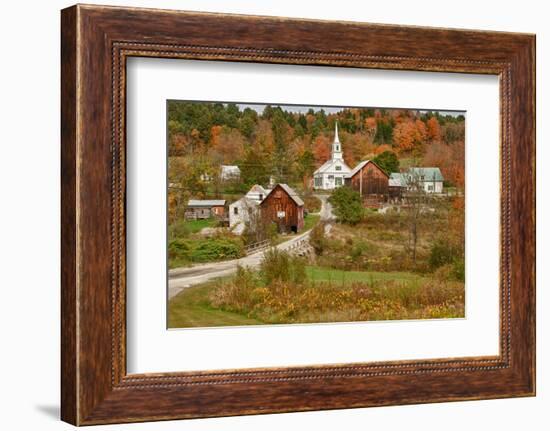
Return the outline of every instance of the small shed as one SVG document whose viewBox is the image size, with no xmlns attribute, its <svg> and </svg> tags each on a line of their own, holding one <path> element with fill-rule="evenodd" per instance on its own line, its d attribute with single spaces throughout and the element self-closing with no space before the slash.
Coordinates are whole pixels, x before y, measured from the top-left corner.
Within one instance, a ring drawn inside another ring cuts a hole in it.
<svg viewBox="0 0 550 431">
<path fill-rule="evenodd" d="M 345 184 L 349 186 L 353 189 L 359 192 L 362 197 L 370 195 L 380 195 L 387 196 L 389 192 L 389 175 L 374 162 L 370 160 L 366 160 L 359 163 L 345 178 Z"/>
<path fill-rule="evenodd" d="M 185 213 L 185 218 L 189 220 L 203 219 L 207 219 L 213 217 L 220 219 L 224 219 L 226 216 L 226 200 L 198 200 L 192 199 L 188 201 L 187 207 Z"/>
<path fill-rule="evenodd" d="M 390 197 L 398 198 L 403 196 L 402 195 L 407 189 L 407 178 L 406 174 L 402 173 L 391 173 L 389 180 L 389 193 Z"/>
<path fill-rule="evenodd" d="M 271 190 L 260 204 L 262 216 L 275 223 L 276 223 L 280 232 L 291 232 L 298 233 L 304 226 L 304 203 L 295 191 L 286 184 L 279 183 Z"/>
</svg>

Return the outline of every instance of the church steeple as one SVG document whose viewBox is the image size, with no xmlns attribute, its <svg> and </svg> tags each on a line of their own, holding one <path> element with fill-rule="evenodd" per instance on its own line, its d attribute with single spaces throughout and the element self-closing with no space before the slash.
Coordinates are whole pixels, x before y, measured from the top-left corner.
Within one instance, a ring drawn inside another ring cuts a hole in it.
<svg viewBox="0 0 550 431">
<path fill-rule="evenodd" d="M 335 126 L 335 131 L 334 140 L 332 146 L 332 159 L 343 159 L 343 155 L 338 133 L 338 124 L 336 121 Z"/>
</svg>

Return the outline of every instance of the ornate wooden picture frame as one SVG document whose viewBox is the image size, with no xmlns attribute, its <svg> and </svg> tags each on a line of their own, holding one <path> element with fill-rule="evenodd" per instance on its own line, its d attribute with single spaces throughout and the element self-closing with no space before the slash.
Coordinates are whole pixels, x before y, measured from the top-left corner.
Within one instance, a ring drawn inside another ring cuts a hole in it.
<svg viewBox="0 0 550 431">
<path fill-rule="evenodd" d="M 535 35 L 231 15 L 78 5 L 62 11 L 61 43 L 62 199 L 62 370 L 61 416 L 64 421 L 77 425 L 329 409 L 525 396 L 535 395 Z M 492 357 L 467 357 L 409 361 L 217 371 L 135 374 L 126 373 L 125 150 L 126 59 L 133 56 L 301 65 L 325 65 L 360 68 L 488 74 L 500 76 L 501 189 L 500 312 L 500 355 Z"/>
</svg>

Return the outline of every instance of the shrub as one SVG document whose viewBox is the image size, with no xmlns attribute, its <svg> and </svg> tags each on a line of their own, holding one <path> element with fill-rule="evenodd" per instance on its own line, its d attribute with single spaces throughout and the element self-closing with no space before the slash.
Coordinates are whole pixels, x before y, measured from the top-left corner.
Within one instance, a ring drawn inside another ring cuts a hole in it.
<svg viewBox="0 0 550 431">
<path fill-rule="evenodd" d="M 264 253 L 264 255 L 260 265 L 260 272 L 264 283 L 268 286 L 276 282 L 292 282 L 298 284 L 302 284 L 306 279 L 305 265 L 302 259 L 291 256 L 286 252 L 273 247 Z"/>
<path fill-rule="evenodd" d="M 432 244 L 430 252 L 429 260 L 429 264 L 432 269 L 436 269 L 444 265 L 453 263 L 460 255 L 460 251 L 448 241 L 444 239 L 438 239 Z"/>
<path fill-rule="evenodd" d="M 232 259 L 238 258 L 244 256 L 244 248 L 242 242 L 237 239 L 222 238 L 211 239 L 200 241 L 196 247 L 191 251 L 190 256 L 191 260 L 197 262 L 204 262 L 217 260 Z"/>
<path fill-rule="evenodd" d="M 327 241 L 325 235 L 325 223 L 318 223 L 312 230 L 310 234 L 309 241 L 310 245 L 313 247 L 314 251 L 317 256 L 322 256 L 323 252 L 327 246 Z"/>
<path fill-rule="evenodd" d="M 354 225 L 360 222 L 364 215 L 364 210 L 359 193 L 348 187 L 338 187 L 329 198 L 329 202 L 333 205 L 335 213 L 339 221 L 347 224 Z"/>
<path fill-rule="evenodd" d="M 168 249 L 168 254 L 170 259 L 189 260 L 190 256 L 190 251 L 191 249 L 187 241 L 182 239 L 174 239 L 169 242 Z"/>
<path fill-rule="evenodd" d="M 463 258 L 457 258 L 453 263 L 453 268 L 452 273 L 454 277 L 456 280 L 464 282 L 465 280 L 465 263 Z"/>
<path fill-rule="evenodd" d="M 315 213 L 320 211 L 321 207 L 321 203 L 320 199 L 315 196 L 311 195 L 306 195 L 308 196 L 304 196 L 304 202 L 306 210 L 311 213 Z"/>
</svg>

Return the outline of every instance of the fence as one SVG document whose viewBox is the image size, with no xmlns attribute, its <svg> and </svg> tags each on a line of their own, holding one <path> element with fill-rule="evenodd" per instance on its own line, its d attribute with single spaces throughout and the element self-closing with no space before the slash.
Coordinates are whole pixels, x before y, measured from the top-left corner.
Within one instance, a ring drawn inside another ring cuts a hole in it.
<svg viewBox="0 0 550 431">
<path fill-rule="evenodd" d="M 270 244 L 270 240 L 264 240 L 259 242 L 247 245 L 245 249 L 247 255 L 255 252 L 268 247 Z"/>
</svg>

